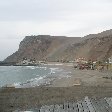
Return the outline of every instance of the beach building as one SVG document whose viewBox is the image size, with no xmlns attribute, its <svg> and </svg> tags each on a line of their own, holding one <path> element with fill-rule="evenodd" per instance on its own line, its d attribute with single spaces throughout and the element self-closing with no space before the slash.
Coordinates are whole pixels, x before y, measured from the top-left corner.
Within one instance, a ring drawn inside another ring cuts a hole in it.
<svg viewBox="0 0 112 112">
<path fill-rule="evenodd" d="M 109 58 L 108 59 L 110 64 L 112 64 L 112 56 Z"/>
<path fill-rule="evenodd" d="M 110 70 L 112 70 L 112 56 L 109 58 L 108 59 L 109 63 L 108 68 Z"/>
<path fill-rule="evenodd" d="M 82 57 L 81 58 L 77 58 L 76 57 L 75 62 L 80 63 L 84 63 L 82 64 L 87 63 L 86 59 Z"/>
</svg>

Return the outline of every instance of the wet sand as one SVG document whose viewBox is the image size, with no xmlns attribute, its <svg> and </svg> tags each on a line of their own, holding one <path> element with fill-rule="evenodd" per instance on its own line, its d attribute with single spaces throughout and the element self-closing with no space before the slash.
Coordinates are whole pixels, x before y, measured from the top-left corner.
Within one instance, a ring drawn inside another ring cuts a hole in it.
<svg viewBox="0 0 112 112">
<path fill-rule="evenodd" d="M 54 104 L 58 103 L 58 104 L 62 103 L 66 101 L 73 101 L 81 99 L 85 97 L 86 96 L 99 98 L 104 97 L 112 97 L 112 79 L 111 81 L 112 72 L 106 71 L 101 72 L 93 70 L 74 70 L 72 66 L 64 65 L 63 66 L 59 66 L 65 69 L 68 69 L 68 71 L 71 71 L 70 77 L 66 78 L 57 79 L 52 82 L 52 84 L 46 87 L 40 87 L 19 89 L 11 88 L 4 88 L 0 89 L 0 112 L 11 112 L 18 109 L 24 110 L 34 108 L 41 107 L 39 106 L 46 105 Z"/>
</svg>

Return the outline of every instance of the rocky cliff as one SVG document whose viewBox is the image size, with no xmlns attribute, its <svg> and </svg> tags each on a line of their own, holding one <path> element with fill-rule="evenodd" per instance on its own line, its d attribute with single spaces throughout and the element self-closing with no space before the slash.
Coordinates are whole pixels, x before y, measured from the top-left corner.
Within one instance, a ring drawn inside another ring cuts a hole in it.
<svg viewBox="0 0 112 112">
<path fill-rule="evenodd" d="M 26 36 L 20 44 L 19 47 L 18 51 L 13 54 L 5 59 L 5 62 L 18 62 L 22 60 L 24 58 L 33 59 L 35 58 L 37 60 L 42 60 L 47 59 L 51 61 L 57 61 L 57 60 L 62 58 L 60 54 L 60 53 L 64 52 L 65 49 L 72 44 L 79 42 L 82 39 L 79 37 L 73 37 L 57 36 L 43 35 L 39 35 L 37 36 Z"/>
<path fill-rule="evenodd" d="M 88 60 L 90 59 L 93 60 L 107 60 L 111 55 L 112 57 L 112 30 L 108 30 L 98 34 L 93 34 L 86 36 L 82 38 L 78 37 L 73 37 L 55 36 L 46 35 L 30 36 L 26 36 L 22 42 L 20 43 L 18 51 L 13 54 L 5 59 L 6 62 L 16 62 L 20 61 L 25 57 L 31 59 L 42 60 L 46 59 L 49 61 L 67 60 L 75 60 L 73 59 L 82 57 Z"/>
</svg>

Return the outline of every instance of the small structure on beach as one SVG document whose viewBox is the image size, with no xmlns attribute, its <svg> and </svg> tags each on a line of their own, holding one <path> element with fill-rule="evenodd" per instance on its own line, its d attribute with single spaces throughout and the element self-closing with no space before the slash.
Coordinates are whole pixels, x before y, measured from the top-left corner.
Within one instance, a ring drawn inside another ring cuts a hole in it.
<svg viewBox="0 0 112 112">
<path fill-rule="evenodd" d="M 95 65 L 95 69 L 98 70 L 112 70 L 112 57 L 109 58 L 105 61 L 97 61 Z"/>
<path fill-rule="evenodd" d="M 23 58 L 23 60 L 15 64 L 18 66 L 28 66 L 26 65 L 30 66 L 34 66 L 40 64 L 37 62 L 38 61 L 34 59 L 36 58 L 32 59 Z"/>
<path fill-rule="evenodd" d="M 112 55 L 109 59 L 108 57 L 108 65 L 109 63 L 108 68 L 110 70 L 112 70 Z"/>
<path fill-rule="evenodd" d="M 85 58 L 79 58 L 75 60 L 74 67 L 75 68 L 82 70 L 85 69 L 89 70 L 93 70 L 94 69 L 94 65 L 93 61 L 89 60 L 88 62 Z"/>
</svg>

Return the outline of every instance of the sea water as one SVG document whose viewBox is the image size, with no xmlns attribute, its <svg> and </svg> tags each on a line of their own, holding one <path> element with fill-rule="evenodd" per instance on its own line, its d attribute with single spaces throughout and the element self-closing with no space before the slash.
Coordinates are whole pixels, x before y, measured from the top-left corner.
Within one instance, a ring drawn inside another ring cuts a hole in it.
<svg viewBox="0 0 112 112">
<path fill-rule="evenodd" d="M 10 85 L 11 87 L 22 88 L 33 87 L 43 85 L 47 85 L 51 83 L 51 82 L 57 78 L 68 77 L 68 71 L 62 69 L 57 67 L 41 66 L 0 66 L 0 87 L 4 87 L 4 86 L 6 87 Z"/>
</svg>

